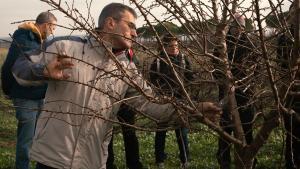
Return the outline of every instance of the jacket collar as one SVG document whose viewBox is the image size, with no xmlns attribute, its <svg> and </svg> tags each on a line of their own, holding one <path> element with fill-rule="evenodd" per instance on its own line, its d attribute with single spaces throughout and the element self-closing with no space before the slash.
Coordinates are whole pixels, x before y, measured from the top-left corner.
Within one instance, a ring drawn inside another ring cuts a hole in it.
<svg viewBox="0 0 300 169">
<path fill-rule="evenodd" d="M 41 42 L 43 41 L 42 38 L 41 32 L 40 31 L 36 25 L 35 23 L 31 22 L 26 22 L 18 26 L 19 29 L 23 29 L 32 31 L 32 32 L 38 36 L 38 38 L 40 41 Z"/>
<path fill-rule="evenodd" d="M 130 59 L 127 56 L 127 54 L 128 50 L 121 50 L 115 53 L 112 48 L 112 44 L 109 42 L 102 39 L 103 43 L 99 43 L 95 38 L 89 35 L 88 37 L 87 35 L 87 39 L 91 48 L 93 48 L 97 51 L 99 50 L 103 52 L 104 51 L 106 50 L 102 48 L 104 47 L 102 46 L 105 46 L 115 54 L 119 61 L 128 60 Z"/>
<path fill-rule="evenodd" d="M 102 40 L 103 43 L 99 43 L 95 38 L 89 35 L 88 37 L 87 35 L 87 39 L 91 47 L 92 48 L 96 48 L 105 46 L 110 49 L 112 49 L 112 44 L 110 42 Z"/>
</svg>

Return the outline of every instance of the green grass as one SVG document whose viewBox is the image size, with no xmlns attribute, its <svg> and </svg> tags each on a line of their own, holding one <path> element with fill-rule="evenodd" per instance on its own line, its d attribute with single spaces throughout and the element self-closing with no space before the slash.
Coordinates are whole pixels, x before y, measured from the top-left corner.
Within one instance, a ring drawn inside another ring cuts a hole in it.
<svg viewBox="0 0 300 169">
<path fill-rule="evenodd" d="M 193 169 L 214 169 L 218 168 L 217 162 L 215 156 L 217 149 L 217 137 L 210 132 L 206 131 L 206 127 L 202 126 L 203 131 L 193 132 L 193 131 L 189 134 L 190 152 L 191 159 L 190 166 Z M 5 111 L 1 110 L 0 113 L 0 163 L 0 169 L 6 169 L 13 168 L 14 164 L 16 129 L 16 122 L 13 111 Z M 282 135 L 280 130 L 276 130 L 271 136 L 267 143 L 263 148 L 258 155 L 259 162 L 257 168 L 262 169 L 269 169 L 282 168 L 281 156 L 282 152 Z M 154 132 L 144 132 L 138 131 L 137 133 L 139 138 L 140 146 L 140 154 L 141 160 L 145 167 L 150 169 L 155 168 L 154 145 Z M 180 165 L 180 161 L 178 157 L 178 152 L 179 152 L 174 131 L 167 132 L 166 147 L 166 151 L 168 154 L 168 158 L 165 162 L 166 169 L 176 169 Z M 115 163 L 119 169 L 125 169 L 125 156 L 122 135 L 123 134 L 117 133 L 114 139 Z"/>
<path fill-rule="evenodd" d="M 16 134 L 16 121 L 13 114 L 8 113 L 10 112 L 5 112 L 2 110 L 0 114 L 1 118 L 0 119 L 0 167 L 1 169 L 8 168 L 13 168 L 15 159 L 15 154 Z"/>
<path fill-rule="evenodd" d="M 209 169 L 218 168 L 216 159 L 214 157 L 214 152 L 216 152 L 217 144 L 217 139 L 213 136 L 209 134 L 201 133 L 189 133 L 190 151 L 190 157 L 191 155 L 190 167 L 196 169 L 203 169 L 201 168 Z M 144 165 L 144 167 L 149 168 L 156 168 L 155 162 L 154 151 L 154 132 L 144 132 L 138 131 L 139 142 L 140 146 L 140 154 L 141 160 Z M 167 134 L 166 143 L 166 147 L 165 151 L 168 155 L 166 162 L 165 160 L 165 165 L 166 169 L 170 169 L 179 168 L 180 164 L 179 156 L 179 152 L 175 135 L 175 131 L 168 131 Z M 114 141 L 115 163 L 120 169 L 125 168 L 125 155 L 122 137 L 122 134 L 119 133 L 115 135 Z"/>
<path fill-rule="evenodd" d="M 11 102 L 3 97 L 2 90 L 0 90 L 0 168 L 3 169 L 9 169 L 14 168 L 15 155 L 16 135 L 16 120 L 14 117 L 14 111 L 12 107 L 11 106 Z M 7 53 L 7 49 L 3 48 L 0 48 L 0 64 L 1 66 L 3 62 Z"/>
<path fill-rule="evenodd" d="M 7 49 L 5 48 L 0 48 L 0 64 L 2 65 L 3 62 L 5 58 L 7 53 Z"/>
<path fill-rule="evenodd" d="M 218 168 L 218 164 L 216 159 L 217 145 L 217 137 L 210 132 L 208 132 L 206 126 L 201 126 L 202 131 L 194 132 L 189 133 L 189 143 L 191 160 L 190 163 L 190 169 L 214 169 Z M 272 134 L 265 146 L 261 149 L 257 156 L 258 160 L 257 169 L 276 169 L 283 168 L 282 149 L 282 134 L 280 129 L 276 129 Z M 145 167 L 151 169 L 156 167 L 155 163 L 154 150 L 154 133 L 150 132 L 140 132 L 139 130 L 138 134 L 140 145 L 140 152 L 141 160 Z M 166 169 L 170 169 L 179 168 L 180 162 L 178 155 L 179 152 L 174 131 L 169 131 L 167 134 L 166 146 L 166 150 L 165 150 L 168 154 L 168 158 L 165 162 Z M 122 134 L 119 133 L 115 135 L 114 149 L 115 153 L 115 164 L 121 169 L 125 168 L 125 163 L 124 148 L 122 138 Z"/>
</svg>

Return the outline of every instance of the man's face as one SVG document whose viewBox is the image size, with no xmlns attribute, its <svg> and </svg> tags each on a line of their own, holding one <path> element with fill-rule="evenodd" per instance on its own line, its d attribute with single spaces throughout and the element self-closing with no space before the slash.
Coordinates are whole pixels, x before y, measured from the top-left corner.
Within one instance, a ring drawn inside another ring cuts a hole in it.
<svg viewBox="0 0 300 169">
<path fill-rule="evenodd" d="M 43 24 L 43 28 L 42 33 L 43 39 L 45 39 L 52 34 L 54 34 L 54 32 L 56 28 L 56 23 L 57 25 L 56 21 L 52 21 L 51 23 L 45 23 Z"/>
<path fill-rule="evenodd" d="M 239 37 L 240 34 L 241 36 L 241 34 L 244 30 L 244 28 L 239 26 L 232 26 L 230 29 L 231 35 L 235 37 Z"/>
<path fill-rule="evenodd" d="M 132 47 L 132 43 L 133 43 L 131 39 L 133 39 L 137 37 L 135 22 L 136 18 L 130 13 L 131 12 L 125 11 L 122 16 L 121 18 L 113 18 L 114 22 L 115 22 L 113 32 L 111 32 L 119 35 L 113 35 L 112 40 L 113 48 L 122 49 L 127 49 Z"/>
<path fill-rule="evenodd" d="M 179 53 L 179 49 L 178 42 L 176 40 L 172 40 L 174 41 L 171 41 L 167 44 L 164 46 L 167 53 L 167 54 L 172 55 L 178 55 Z"/>
</svg>

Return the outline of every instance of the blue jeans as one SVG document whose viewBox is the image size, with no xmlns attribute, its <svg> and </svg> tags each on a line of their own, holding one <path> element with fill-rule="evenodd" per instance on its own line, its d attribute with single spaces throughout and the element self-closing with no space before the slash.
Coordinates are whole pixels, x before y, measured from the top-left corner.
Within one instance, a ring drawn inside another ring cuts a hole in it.
<svg viewBox="0 0 300 169">
<path fill-rule="evenodd" d="M 188 135 L 188 129 L 186 128 L 180 128 L 175 130 L 177 141 L 177 142 L 179 149 L 179 155 L 181 163 L 185 163 L 188 162 L 189 156 L 188 138 L 187 133 Z M 165 146 L 166 131 L 158 131 L 160 132 L 156 132 L 155 139 L 155 155 L 156 163 L 162 163 L 167 157 L 166 153 L 164 152 Z"/>
<path fill-rule="evenodd" d="M 30 164 L 29 155 L 29 150 L 32 143 L 33 138 L 35 130 L 36 122 L 39 115 L 42 107 L 43 105 L 43 100 L 31 100 L 25 99 L 13 98 L 13 104 L 16 110 L 16 117 L 18 121 L 17 135 L 16 154 L 16 168 L 19 169 L 29 169 L 29 162 Z"/>
</svg>

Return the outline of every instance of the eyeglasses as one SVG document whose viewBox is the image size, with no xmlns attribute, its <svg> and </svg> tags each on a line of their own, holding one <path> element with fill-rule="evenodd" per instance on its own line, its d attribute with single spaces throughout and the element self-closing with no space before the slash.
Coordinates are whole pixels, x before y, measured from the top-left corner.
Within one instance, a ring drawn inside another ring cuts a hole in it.
<svg viewBox="0 0 300 169">
<path fill-rule="evenodd" d="M 127 23 L 128 27 L 132 30 L 135 30 L 136 32 L 136 25 L 132 22 L 122 19 L 116 18 L 113 17 L 113 19 L 117 20 L 118 21 L 125 21 L 123 22 Z"/>
<path fill-rule="evenodd" d="M 164 47 L 171 48 L 178 48 L 180 46 L 176 45 L 167 45 Z"/>
<path fill-rule="evenodd" d="M 169 44 L 171 43 L 166 43 L 164 44 L 165 48 L 178 48 L 179 46 L 180 45 L 176 42 L 177 43 L 173 43 Z"/>
</svg>

